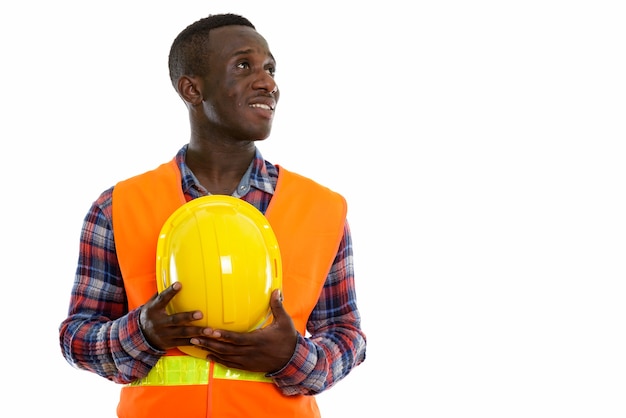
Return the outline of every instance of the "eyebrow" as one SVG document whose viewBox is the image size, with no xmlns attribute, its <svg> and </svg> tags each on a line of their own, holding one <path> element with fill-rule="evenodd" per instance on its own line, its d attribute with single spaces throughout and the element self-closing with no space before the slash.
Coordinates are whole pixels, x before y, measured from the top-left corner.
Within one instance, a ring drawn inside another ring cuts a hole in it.
<svg viewBox="0 0 626 418">
<path fill-rule="evenodd" d="M 249 49 L 240 50 L 236 51 L 233 55 L 233 57 L 254 53 L 254 50 L 251 48 L 247 48 Z M 270 51 L 269 56 L 276 64 L 276 60 L 271 52 Z"/>
</svg>

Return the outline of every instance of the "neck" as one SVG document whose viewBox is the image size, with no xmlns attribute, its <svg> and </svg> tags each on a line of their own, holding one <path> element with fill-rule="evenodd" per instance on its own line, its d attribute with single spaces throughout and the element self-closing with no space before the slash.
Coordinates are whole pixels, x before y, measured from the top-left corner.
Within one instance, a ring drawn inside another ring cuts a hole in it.
<svg viewBox="0 0 626 418">
<path fill-rule="evenodd" d="M 226 146 L 222 146 L 214 144 L 210 145 L 198 145 L 190 142 L 186 156 L 186 163 L 194 174 L 202 186 L 206 188 L 209 193 L 216 194 L 232 194 L 249 166 L 255 154 L 255 147 L 254 142 L 250 142 L 243 144 L 229 144 Z"/>
</svg>

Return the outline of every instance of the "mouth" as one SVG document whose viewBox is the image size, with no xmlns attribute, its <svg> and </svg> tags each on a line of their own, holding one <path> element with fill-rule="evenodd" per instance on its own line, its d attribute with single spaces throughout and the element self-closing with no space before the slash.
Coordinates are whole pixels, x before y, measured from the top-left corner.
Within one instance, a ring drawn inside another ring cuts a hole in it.
<svg viewBox="0 0 626 418">
<path fill-rule="evenodd" d="M 266 110 L 270 111 L 274 111 L 274 106 L 269 104 L 263 103 L 255 103 L 248 105 L 252 108 L 257 108 Z"/>
</svg>

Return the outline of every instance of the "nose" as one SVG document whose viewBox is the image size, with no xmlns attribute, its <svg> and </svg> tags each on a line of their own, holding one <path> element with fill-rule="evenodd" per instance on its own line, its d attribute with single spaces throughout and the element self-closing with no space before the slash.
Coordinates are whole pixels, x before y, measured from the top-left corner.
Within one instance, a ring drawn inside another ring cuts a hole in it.
<svg viewBox="0 0 626 418">
<path fill-rule="evenodd" d="M 256 89 L 262 89 L 272 94 L 278 93 L 278 87 L 276 82 L 273 77 L 269 74 L 267 72 L 263 71 L 262 75 L 259 76 L 253 86 Z"/>
</svg>

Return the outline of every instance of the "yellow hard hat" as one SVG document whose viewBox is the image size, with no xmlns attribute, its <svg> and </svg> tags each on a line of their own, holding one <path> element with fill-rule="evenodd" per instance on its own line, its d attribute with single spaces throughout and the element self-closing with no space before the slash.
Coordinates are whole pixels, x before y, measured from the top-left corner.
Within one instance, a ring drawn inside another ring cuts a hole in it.
<svg viewBox="0 0 626 418">
<path fill-rule="evenodd" d="M 193 322 L 197 325 L 240 332 L 247 332 L 264 326 L 272 316 L 269 304 L 272 291 L 282 288 L 282 264 L 277 240 L 269 223 L 262 213 L 246 201 L 227 195 L 210 195 L 191 200 L 177 209 L 168 219 L 163 226 L 157 242 L 156 273 L 158 291 L 162 291 L 178 280 L 184 286 L 168 305 L 167 309 L 170 314 L 199 310 L 203 312 L 203 319 Z M 193 346 L 178 347 L 186 353 L 203 359 L 207 353 Z"/>
</svg>

